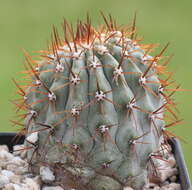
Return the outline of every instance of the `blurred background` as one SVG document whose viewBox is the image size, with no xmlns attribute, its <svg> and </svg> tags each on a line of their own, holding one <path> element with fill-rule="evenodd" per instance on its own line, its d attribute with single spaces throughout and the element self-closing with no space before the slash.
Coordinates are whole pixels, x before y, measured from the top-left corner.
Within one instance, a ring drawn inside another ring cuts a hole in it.
<svg viewBox="0 0 192 190">
<path fill-rule="evenodd" d="M 172 43 L 166 53 L 168 55 L 174 53 L 174 57 L 169 65 L 169 70 L 174 72 L 177 83 L 182 85 L 182 88 L 188 89 L 192 89 L 192 26 L 192 1 L 190 0 L 127 0 L 50 0 L 0 0 L 0 87 L 0 131 L 16 131 L 17 129 L 11 126 L 10 119 L 14 119 L 14 110 L 10 100 L 15 98 L 15 93 L 16 88 L 11 80 L 13 77 L 18 79 L 22 76 L 19 73 L 23 68 L 24 57 L 22 52 L 22 48 L 26 49 L 31 55 L 38 55 L 33 52 L 46 48 L 47 44 L 47 39 L 49 41 L 53 23 L 59 29 L 61 29 L 60 25 L 64 17 L 75 24 L 77 19 L 81 19 L 85 18 L 87 11 L 90 14 L 93 24 L 97 23 L 100 9 L 106 14 L 110 13 L 115 17 L 119 24 L 130 24 L 135 11 L 137 11 L 137 29 L 140 36 L 145 38 L 144 42 L 149 43 L 159 43 L 161 48 L 168 42 Z M 184 124 L 177 126 L 173 130 L 177 135 L 181 136 L 188 142 L 182 144 L 189 172 L 192 176 L 192 103 L 192 92 L 178 92 L 175 98 L 178 103 L 178 107 L 180 111 L 180 118 L 184 119 Z"/>
</svg>

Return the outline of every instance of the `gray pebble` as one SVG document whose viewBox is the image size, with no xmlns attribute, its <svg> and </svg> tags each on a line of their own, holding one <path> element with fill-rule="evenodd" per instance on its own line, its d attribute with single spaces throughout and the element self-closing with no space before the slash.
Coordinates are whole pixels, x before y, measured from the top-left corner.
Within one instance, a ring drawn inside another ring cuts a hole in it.
<svg viewBox="0 0 192 190">
<path fill-rule="evenodd" d="M 55 177 L 53 173 L 50 169 L 51 168 L 43 166 L 41 167 L 40 168 L 40 176 L 43 182 L 48 183 L 50 183 L 54 181 L 55 179 Z"/>
</svg>

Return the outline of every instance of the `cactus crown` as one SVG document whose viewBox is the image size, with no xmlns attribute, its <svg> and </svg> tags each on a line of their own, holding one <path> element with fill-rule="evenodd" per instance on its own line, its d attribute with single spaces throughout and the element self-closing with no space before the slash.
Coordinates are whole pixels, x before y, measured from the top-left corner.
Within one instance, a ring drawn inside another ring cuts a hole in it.
<svg viewBox="0 0 192 190">
<path fill-rule="evenodd" d="M 152 167 L 151 158 L 158 153 L 159 148 L 164 146 L 173 134 L 165 129 L 180 122 L 175 113 L 175 105 L 172 96 L 179 87 L 168 88 L 173 82 L 171 73 L 166 71 L 166 67 L 171 57 L 163 60 L 163 55 L 169 44 L 167 44 L 155 57 L 148 54 L 153 50 L 154 46 L 141 44 L 141 40 L 136 37 L 135 16 L 132 27 L 119 27 L 111 16 L 107 17 L 102 14 L 105 24 L 96 29 L 92 25 L 88 15 L 85 22 L 79 21 L 75 30 L 65 19 L 63 24 L 64 40 L 59 35 L 57 30 L 53 28 L 52 42 L 47 51 L 41 51 L 41 61 L 35 61 L 26 53 L 26 73 L 29 80 L 23 87 L 14 81 L 22 98 L 13 103 L 17 106 L 17 111 L 24 110 L 25 114 L 19 115 L 25 121 L 20 133 L 26 135 L 26 145 L 29 162 L 34 172 L 39 172 L 38 167 L 42 165 L 49 166 L 54 172 L 56 176 L 55 183 L 63 184 L 65 188 L 118 190 L 127 185 L 140 190 L 145 184 L 149 175 L 155 175 L 157 168 Z M 169 120 L 170 124 L 165 125 L 165 120 Z M 14 124 L 21 124 L 14 121 Z"/>
</svg>

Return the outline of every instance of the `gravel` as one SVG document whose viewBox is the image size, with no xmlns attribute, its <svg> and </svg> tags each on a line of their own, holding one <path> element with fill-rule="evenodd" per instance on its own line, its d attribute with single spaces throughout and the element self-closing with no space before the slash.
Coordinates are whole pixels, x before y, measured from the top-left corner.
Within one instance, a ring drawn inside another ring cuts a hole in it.
<svg viewBox="0 0 192 190">
<path fill-rule="evenodd" d="M 24 145 L 17 145 L 13 147 L 14 152 L 10 154 L 8 147 L 5 145 L 0 145 L 0 190 L 66 190 L 59 186 L 51 186 L 51 183 L 54 182 L 55 178 L 54 174 L 49 167 L 42 166 L 40 169 L 40 176 L 35 176 L 29 172 L 28 168 L 28 164 L 26 160 L 26 152 L 22 150 L 24 147 Z M 154 175 L 154 168 L 149 168 L 149 181 L 142 190 L 181 190 L 181 187 L 179 183 L 177 183 L 178 179 L 178 170 L 176 164 L 175 158 L 171 152 L 171 147 L 166 145 L 165 149 L 160 151 L 161 153 L 161 160 L 159 157 L 159 152 L 157 157 L 154 153 L 151 157 L 151 161 L 154 163 L 154 167 L 158 169 Z M 130 187 L 124 187 L 124 190 L 134 190 Z M 78 190 L 77 188 L 72 190 Z"/>
<path fill-rule="evenodd" d="M 41 178 L 44 183 L 49 183 L 54 182 L 55 178 L 54 174 L 53 173 L 50 169 L 51 168 L 43 166 L 41 167 L 40 168 L 40 174 Z"/>
</svg>

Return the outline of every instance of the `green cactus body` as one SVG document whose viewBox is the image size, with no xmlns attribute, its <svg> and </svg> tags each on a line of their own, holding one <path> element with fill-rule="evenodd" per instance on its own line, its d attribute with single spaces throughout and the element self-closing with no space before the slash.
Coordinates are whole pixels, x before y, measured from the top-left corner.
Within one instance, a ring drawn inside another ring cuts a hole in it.
<svg viewBox="0 0 192 190">
<path fill-rule="evenodd" d="M 111 25 L 106 21 L 107 28 L 97 31 L 87 22 L 78 24 L 76 35 L 72 34 L 71 43 L 66 35 L 65 39 L 62 43 L 55 31 L 55 40 L 52 44 L 52 49 L 43 54 L 43 60 L 36 65 L 36 69 L 34 69 L 29 56 L 27 58 L 32 83 L 25 90 L 24 102 L 25 108 L 29 111 L 25 120 L 26 137 L 26 146 L 31 147 L 28 151 L 27 155 L 33 169 L 37 172 L 39 167 L 43 164 L 48 165 L 54 172 L 57 177 L 55 182 L 63 184 L 67 188 L 101 190 L 119 190 L 128 185 L 136 189 L 141 189 L 146 183 L 151 154 L 159 149 L 163 138 L 163 131 L 165 127 L 165 123 L 163 117 L 164 108 L 168 103 L 162 93 L 163 86 L 162 81 L 158 78 L 160 73 L 157 63 L 165 50 L 166 46 L 156 57 L 149 56 L 148 53 L 150 49 L 139 43 L 133 36 L 134 31 L 118 30 L 111 20 Z M 65 22 L 66 31 L 72 31 L 68 24 Z"/>
</svg>

